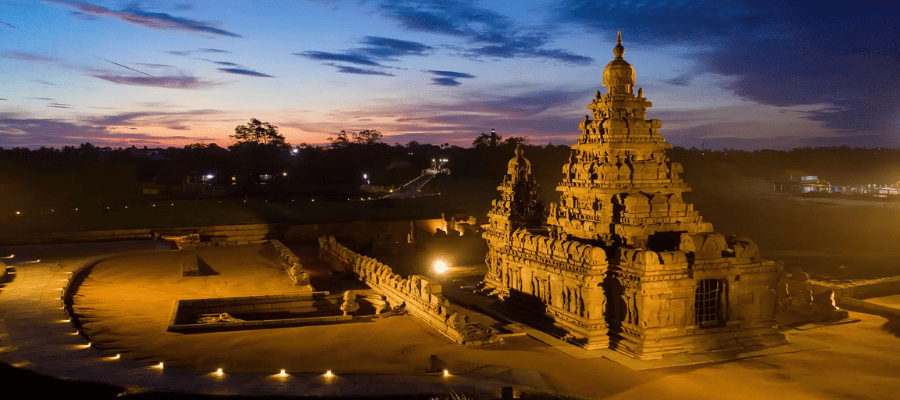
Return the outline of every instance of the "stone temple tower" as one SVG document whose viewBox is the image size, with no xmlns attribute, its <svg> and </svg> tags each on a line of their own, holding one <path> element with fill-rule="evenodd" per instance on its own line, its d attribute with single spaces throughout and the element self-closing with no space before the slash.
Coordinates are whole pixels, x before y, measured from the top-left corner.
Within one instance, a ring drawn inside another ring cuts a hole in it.
<svg viewBox="0 0 900 400">
<path fill-rule="evenodd" d="M 784 338 L 774 327 L 778 268 L 774 262 L 760 259 L 758 247 L 749 239 L 719 235 L 681 196 L 690 189 L 682 178 L 683 167 L 664 156 L 671 147 L 659 133 L 661 121 L 645 118 L 651 104 L 640 89 L 634 94 L 635 70 L 623 57 L 625 52 L 620 34 L 613 52 L 615 58 L 603 70 L 604 95 L 599 90 L 579 128 L 582 132 L 562 170 L 563 178 L 556 190 L 561 193 L 559 204 L 549 204 L 543 230 L 532 224 L 499 224 L 533 199 L 503 195 L 504 207 L 491 210 L 491 226 L 484 236 L 489 241 L 488 272 L 484 283 L 495 292 L 532 306 L 554 320 L 552 330 L 566 332 L 562 336 L 587 348 L 608 347 L 639 358 L 657 358 L 667 354 L 746 348 L 784 343 Z"/>
</svg>

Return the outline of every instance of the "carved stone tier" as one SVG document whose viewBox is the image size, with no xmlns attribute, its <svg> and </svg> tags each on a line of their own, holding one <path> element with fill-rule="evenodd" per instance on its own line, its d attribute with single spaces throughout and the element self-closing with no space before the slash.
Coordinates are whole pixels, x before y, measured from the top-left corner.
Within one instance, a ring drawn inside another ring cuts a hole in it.
<svg viewBox="0 0 900 400">
<path fill-rule="evenodd" d="M 773 327 L 777 297 L 774 290 L 780 268 L 773 262 L 759 259 L 759 250 L 750 239 L 719 235 L 681 195 L 691 190 L 682 178 L 683 166 L 666 158 L 665 151 L 672 147 L 659 133 L 661 121 L 645 118 L 652 104 L 644 97 L 642 88 L 634 95 L 635 71 L 624 59 L 620 35 L 614 51 L 615 59 L 603 70 L 603 84 L 609 89 L 604 95 L 598 91 L 579 127 L 582 133 L 572 149 L 557 190 L 561 193 L 559 203 L 547 206 L 544 225 L 535 222 L 544 209 L 534 196 L 538 191 L 520 147 L 499 190 L 501 195 L 488 214 L 491 223 L 484 235 L 488 242 L 486 285 L 499 295 L 521 302 L 549 316 L 556 327 L 565 330 L 565 337 L 588 348 L 609 347 L 641 359 L 659 358 L 666 354 L 714 351 L 785 343 L 784 337 Z"/>
</svg>

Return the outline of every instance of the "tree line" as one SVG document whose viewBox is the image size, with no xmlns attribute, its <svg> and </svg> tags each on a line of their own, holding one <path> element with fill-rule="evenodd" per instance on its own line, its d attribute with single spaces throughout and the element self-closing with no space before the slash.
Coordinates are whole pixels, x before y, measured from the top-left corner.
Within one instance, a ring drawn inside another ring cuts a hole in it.
<svg viewBox="0 0 900 400">
<path fill-rule="evenodd" d="M 290 145 L 273 125 L 252 118 L 247 124 L 237 126 L 227 149 L 214 144 L 198 144 L 158 150 L 134 147 L 121 149 L 99 148 L 88 143 L 56 149 L 0 149 L 0 207 L 6 208 L 21 204 L 45 204 L 50 207 L 77 202 L 104 204 L 162 197 L 229 196 L 287 196 L 305 193 L 331 193 L 337 198 L 355 191 L 367 180 L 373 185 L 399 185 L 413 179 L 435 159 L 446 159 L 453 179 L 500 180 L 517 145 L 525 145 L 525 156 L 531 160 L 536 178 L 542 182 L 558 182 L 570 151 L 569 146 L 531 145 L 525 137 L 503 137 L 494 130 L 478 135 L 468 148 L 443 144 L 425 144 L 412 141 L 406 144 L 387 145 L 380 131 L 341 132 L 330 138 L 328 146 Z M 816 175 L 835 184 L 891 183 L 900 181 L 900 149 L 866 149 L 842 147 L 797 149 L 789 151 L 760 150 L 756 151 L 683 149 L 676 147 L 667 152 L 670 159 L 683 163 L 688 183 L 702 179 L 725 180 L 734 175 L 767 179 L 785 179 L 802 175 Z M 153 188 L 162 189 L 153 195 Z"/>
</svg>

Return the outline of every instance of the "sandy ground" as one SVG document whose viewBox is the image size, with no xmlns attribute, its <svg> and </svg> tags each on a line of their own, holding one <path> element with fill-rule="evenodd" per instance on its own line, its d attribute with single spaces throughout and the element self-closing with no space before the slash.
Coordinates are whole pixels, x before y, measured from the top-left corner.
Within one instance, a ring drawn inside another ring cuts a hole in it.
<svg viewBox="0 0 900 400">
<path fill-rule="evenodd" d="M 487 347 L 464 347 L 451 342 L 412 316 L 396 316 L 362 323 L 229 332 L 178 334 L 165 332 L 175 299 L 221 297 L 296 292 L 263 245 L 238 247 L 205 249 L 189 252 L 164 252 L 140 254 L 99 262 L 75 294 L 75 311 L 82 316 L 83 328 L 96 346 L 124 357 L 203 371 L 215 370 L 273 372 L 283 368 L 293 373 L 332 370 L 340 374 L 367 373 L 422 373 L 431 354 L 440 357 L 453 373 L 489 377 L 505 377 L 513 370 L 538 370 L 545 381 L 558 392 L 596 398 L 639 399 L 738 399 L 759 398 L 810 399 L 890 399 L 900 392 L 900 358 L 895 356 L 900 345 L 900 322 L 873 315 L 852 312 L 861 322 L 814 329 L 797 334 L 830 346 L 824 349 L 746 359 L 729 362 L 643 371 L 634 371 L 604 358 L 576 359 L 527 336 L 508 339 L 504 344 Z M 310 253 L 301 253 L 303 264 L 311 269 L 315 288 L 336 291 L 359 286 L 358 282 L 334 279 Z M 218 275 L 199 277 L 181 277 L 180 256 L 197 253 Z"/>
</svg>

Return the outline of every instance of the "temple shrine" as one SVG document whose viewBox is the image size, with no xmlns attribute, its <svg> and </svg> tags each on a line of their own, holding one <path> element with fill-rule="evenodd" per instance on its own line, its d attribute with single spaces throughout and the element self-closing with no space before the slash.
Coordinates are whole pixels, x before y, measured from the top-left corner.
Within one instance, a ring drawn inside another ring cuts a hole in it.
<svg viewBox="0 0 900 400">
<path fill-rule="evenodd" d="M 774 262 L 761 259 L 758 247 L 747 238 L 719 235 L 681 195 L 691 190 L 681 176 L 684 168 L 664 155 L 672 147 L 659 133 L 661 121 L 646 118 L 650 103 L 640 88 L 634 94 L 635 70 L 625 59 L 620 33 L 613 51 L 615 58 L 603 70 L 604 95 L 599 90 L 579 128 L 582 132 L 562 170 L 559 202 L 547 205 L 536 198 L 539 189 L 531 173 L 531 166 L 519 146 L 499 189 L 501 198 L 493 202 L 484 236 L 489 247 L 484 287 L 495 295 L 541 313 L 551 319 L 553 332 L 588 349 L 609 348 L 645 360 L 670 354 L 753 348 L 787 343 L 775 327 L 776 291 L 779 268 Z"/>
</svg>

